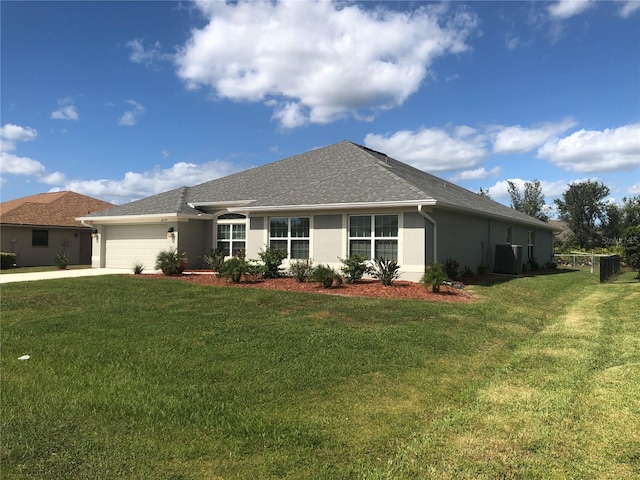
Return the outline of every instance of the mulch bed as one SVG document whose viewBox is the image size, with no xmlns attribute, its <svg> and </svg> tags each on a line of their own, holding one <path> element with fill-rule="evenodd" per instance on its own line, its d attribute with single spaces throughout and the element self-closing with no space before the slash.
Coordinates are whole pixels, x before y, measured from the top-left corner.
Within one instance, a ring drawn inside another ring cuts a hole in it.
<svg viewBox="0 0 640 480">
<path fill-rule="evenodd" d="M 395 281 L 389 286 L 384 286 L 376 280 L 363 280 L 354 284 L 335 285 L 329 288 L 323 288 L 320 283 L 308 282 L 298 282 L 293 278 L 288 277 L 273 279 L 256 279 L 252 281 L 244 280 L 239 283 L 230 283 L 209 272 L 186 272 L 182 276 L 168 277 L 161 274 L 144 275 L 148 277 L 168 278 L 208 286 L 225 286 L 231 288 L 259 288 L 264 289 L 328 294 L 357 297 L 389 298 L 404 299 L 418 299 L 441 302 L 471 302 L 475 299 L 469 292 L 448 286 L 441 286 L 439 293 L 433 293 L 430 287 L 426 288 L 419 283 L 406 281 Z"/>
</svg>

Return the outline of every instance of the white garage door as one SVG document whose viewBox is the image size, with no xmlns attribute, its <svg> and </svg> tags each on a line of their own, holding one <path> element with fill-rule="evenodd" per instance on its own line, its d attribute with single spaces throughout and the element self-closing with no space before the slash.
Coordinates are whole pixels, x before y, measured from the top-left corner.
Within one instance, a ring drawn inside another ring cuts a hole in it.
<svg viewBox="0 0 640 480">
<path fill-rule="evenodd" d="M 105 256 L 105 267 L 110 268 L 122 268 L 131 269 L 133 263 L 141 262 L 147 272 L 154 269 L 157 253 L 169 248 L 166 225 L 147 225 L 125 226 L 120 225 L 106 227 Z"/>
</svg>

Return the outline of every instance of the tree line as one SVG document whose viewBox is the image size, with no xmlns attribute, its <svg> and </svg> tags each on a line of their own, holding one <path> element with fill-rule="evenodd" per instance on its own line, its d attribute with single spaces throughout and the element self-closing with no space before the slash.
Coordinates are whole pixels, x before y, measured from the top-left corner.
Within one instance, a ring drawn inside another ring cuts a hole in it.
<svg viewBox="0 0 640 480">
<path fill-rule="evenodd" d="M 633 251 L 637 257 L 640 243 L 640 196 L 624 197 L 620 203 L 606 202 L 605 198 L 609 195 L 610 189 L 604 183 L 588 180 L 582 182 L 571 184 L 559 199 L 554 200 L 559 219 L 565 223 L 569 230 L 568 237 L 560 247 L 567 249 L 594 250 L 600 248 L 621 247 L 627 257 Z M 543 221 L 548 222 L 548 208 L 539 181 L 535 179 L 531 182 L 525 182 L 522 191 L 514 181 L 507 181 L 512 208 Z M 479 195 L 489 196 L 487 190 L 481 188 Z M 640 269 L 640 257 L 637 262 Z"/>
</svg>

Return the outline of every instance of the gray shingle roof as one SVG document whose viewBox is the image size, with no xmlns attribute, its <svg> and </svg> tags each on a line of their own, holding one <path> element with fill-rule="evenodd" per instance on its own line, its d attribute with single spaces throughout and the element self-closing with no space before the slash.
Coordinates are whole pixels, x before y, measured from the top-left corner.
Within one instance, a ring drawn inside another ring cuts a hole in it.
<svg viewBox="0 0 640 480">
<path fill-rule="evenodd" d="M 132 215 L 176 214 L 191 214 L 196 215 L 202 213 L 186 204 L 186 195 L 189 187 L 180 187 L 180 188 L 128 203 L 109 210 L 96 213 L 87 217 L 127 216 Z"/>
<path fill-rule="evenodd" d="M 137 215 L 171 213 L 196 215 L 200 212 L 187 204 L 214 203 L 224 204 L 229 202 L 246 201 L 246 207 L 259 208 L 294 206 L 318 206 L 380 202 L 399 202 L 434 203 L 439 206 L 507 218 L 517 221 L 550 228 L 547 224 L 501 204 L 389 157 L 384 154 L 347 141 L 331 145 L 191 187 L 184 187 L 130 203 L 95 216 Z"/>
</svg>

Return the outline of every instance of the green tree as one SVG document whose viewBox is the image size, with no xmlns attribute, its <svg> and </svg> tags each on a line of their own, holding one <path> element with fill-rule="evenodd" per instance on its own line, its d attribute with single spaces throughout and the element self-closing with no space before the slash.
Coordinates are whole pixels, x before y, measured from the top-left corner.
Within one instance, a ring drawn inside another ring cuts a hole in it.
<svg viewBox="0 0 640 480">
<path fill-rule="evenodd" d="M 631 198 L 624 197 L 620 203 L 606 203 L 604 210 L 604 217 L 602 222 L 601 231 L 604 245 L 617 245 L 621 239 L 626 229 L 635 226 L 640 225 L 640 196 L 630 197 Z"/>
<path fill-rule="evenodd" d="M 635 225 L 637 226 L 628 227 L 624 232 L 622 240 L 623 252 L 623 257 L 626 263 L 635 270 L 638 270 L 638 276 L 640 279 L 640 225 Z"/>
<path fill-rule="evenodd" d="M 490 199 L 491 198 L 488 187 L 487 189 L 481 187 L 478 193 L 479 196 L 485 197 Z"/>
<path fill-rule="evenodd" d="M 603 200 L 609 193 L 609 188 L 602 183 L 588 180 L 580 183 L 571 184 L 568 189 L 563 195 L 563 199 L 556 199 L 555 203 L 558 209 L 559 216 L 562 221 L 566 222 L 571 230 L 569 245 L 585 249 L 591 249 L 602 245 L 600 226 L 605 219 L 606 205 Z"/>
<path fill-rule="evenodd" d="M 617 245 L 624 231 L 622 207 L 615 203 L 607 203 L 603 210 L 603 218 L 601 226 L 601 232 L 604 246 Z"/>
<path fill-rule="evenodd" d="M 622 201 L 622 229 L 623 231 L 630 227 L 636 226 L 640 225 L 640 196 L 635 196 L 630 198 L 624 197 Z"/>
<path fill-rule="evenodd" d="M 535 180 L 524 183 L 524 191 L 522 194 L 519 187 L 515 182 L 508 180 L 508 192 L 511 198 L 511 207 L 530 216 L 534 217 L 546 222 L 548 221 L 548 217 L 545 212 L 545 199 L 539 181 Z"/>
</svg>

